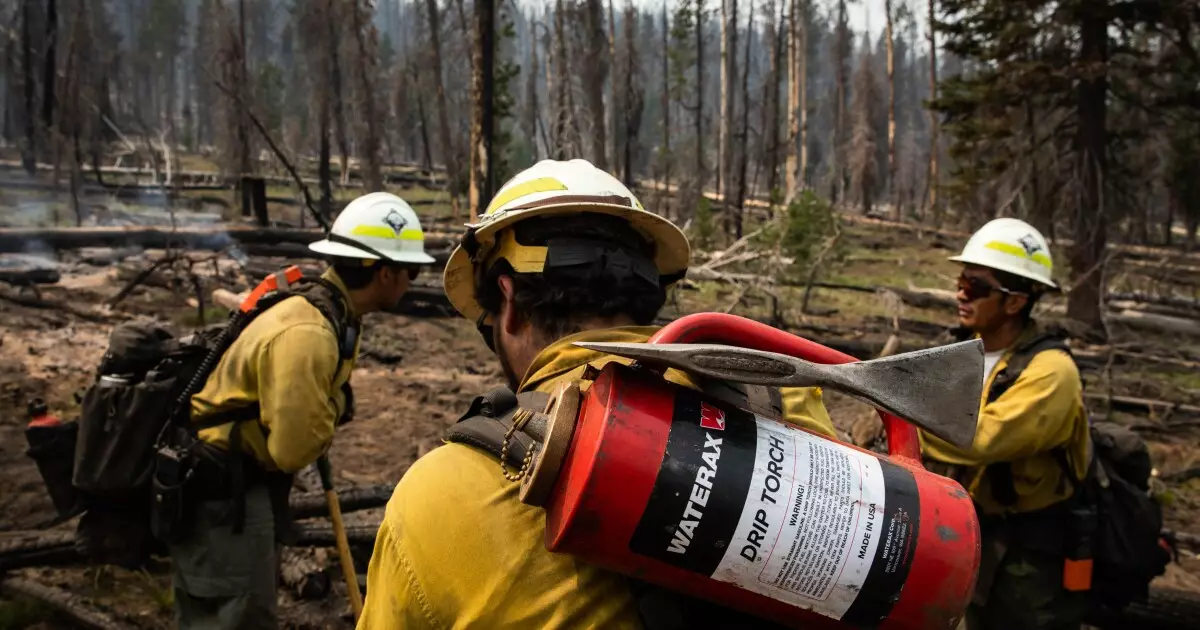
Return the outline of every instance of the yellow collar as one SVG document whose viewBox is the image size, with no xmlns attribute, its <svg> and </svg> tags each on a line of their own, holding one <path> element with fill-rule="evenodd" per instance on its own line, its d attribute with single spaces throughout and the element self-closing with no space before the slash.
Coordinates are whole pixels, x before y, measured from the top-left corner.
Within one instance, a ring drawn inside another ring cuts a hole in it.
<svg viewBox="0 0 1200 630">
<path fill-rule="evenodd" d="M 604 329 L 589 330 L 563 337 L 545 348 L 535 357 L 522 380 L 519 391 L 529 391 L 537 389 L 540 384 L 553 380 L 584 365 L 606 357 L 614 360 L 629 361 L 573 345 L 577 341 L 602 342 L 646 342 L 659 328 L 655 326 L 630 326 Z"/>
</svg>

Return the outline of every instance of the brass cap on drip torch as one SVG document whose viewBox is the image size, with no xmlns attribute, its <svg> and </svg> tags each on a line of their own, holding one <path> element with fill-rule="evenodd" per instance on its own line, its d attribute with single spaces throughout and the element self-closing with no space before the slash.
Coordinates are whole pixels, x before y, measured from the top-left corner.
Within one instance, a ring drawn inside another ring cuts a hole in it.
<svg viewBox="0 0 1200 630">
<path fill-rule="evenodd" d="M 581 403 L 581 393 L 577 383 L 562 383 L 554 390 L 544 412 L 546 419 L 544 436 L 534 460 L 532 470 L 523 478 L 519 498 L 522 503 L 540 507 L 544 506 L 554 486 L 571 443 Z"/>
</svg>

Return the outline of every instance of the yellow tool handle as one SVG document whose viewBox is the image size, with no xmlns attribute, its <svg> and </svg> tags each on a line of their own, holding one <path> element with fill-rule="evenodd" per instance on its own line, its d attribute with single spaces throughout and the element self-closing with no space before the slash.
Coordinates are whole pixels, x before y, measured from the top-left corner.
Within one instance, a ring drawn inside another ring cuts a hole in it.
<svg viewBox="0 0 1200 630">
<path fill-rule="evenodd" d="M 356 621 L 361 615 L 363 608 L 363 600 L 358 584 L 357 576 L 354 566 L 341 513 L 339 500 L 334 490 L 327 490 L 325 493 L 329 508 L 330 516 L 334 529 L 340 563 L 347 586 L 348 594 Z"/>
</svg>

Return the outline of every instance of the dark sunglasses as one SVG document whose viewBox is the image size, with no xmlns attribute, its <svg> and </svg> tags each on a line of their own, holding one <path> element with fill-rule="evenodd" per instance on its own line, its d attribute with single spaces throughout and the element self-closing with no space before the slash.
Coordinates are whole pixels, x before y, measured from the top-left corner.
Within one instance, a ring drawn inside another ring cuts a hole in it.
<svg viewBox="0 0 1200 630">
<path fill-rule="evenodd" d="M 414 281 L 418 278 L 422 271 L 422 267 L 418 266 L 406 266 L 410 280 Z"/>
<path fill-rule="evenodd" d="M 964 294 L 968 302 L 984 299 L 991 296 L 993 292 L 999 292 L 1008 295 L 1025 294 L 1021 292 L 1016 292 L 990 283 L 982 278 L 960 275 L 957 280 L 957 289 Z"/>
</svg>

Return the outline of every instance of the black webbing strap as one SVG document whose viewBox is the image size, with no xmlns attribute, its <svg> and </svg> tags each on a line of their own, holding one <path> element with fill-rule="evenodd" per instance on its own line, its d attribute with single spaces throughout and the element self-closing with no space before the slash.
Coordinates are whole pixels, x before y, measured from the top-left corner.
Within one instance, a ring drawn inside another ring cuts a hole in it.
<svg viewBox="0 0 1200 630">
<path fill-rule="evenodd" d="M 1046 350 L 1063 350 L 1073 357 L 1064 341 L 1062 333 L 1056 331 L 1041 333 L 1024 341 L 1014 349 L 1002 371 L 996 375 L 987 394 L 987 404 L 993 403 L 1009 390 L 1017 381 L 1036 355 Z M 1008 506 L 1015 505 L 1018 499 L 1011 462 L 999 462 L 988 465 L 986 472 L 994 500 L 1001 505 Z M 1075 481 L 1070 473 L 1071 482 Z M 1070 467 L 1063 467 L 1066 472 Z"/>
<path fill-rule="evenodd" d="M 521 407 L 533 410 L 543 410 L 550 396 L 541 392 L 525 392 L 518 395 L 506 388 L 500 388 L 478 397 L 472 402 L 466 414 L 445 432 L 444 439 L 448 442 L 465 444 L 482 450 L 500 460 L 505 435 L 512 425 L 511 420 L 516 410 Z M 509 442 L 505 464 L 517 468 L 521 467 L 528 449 L 534 447 L 534 440 L 523 432 L 517 431 Z"/>
</svg>

